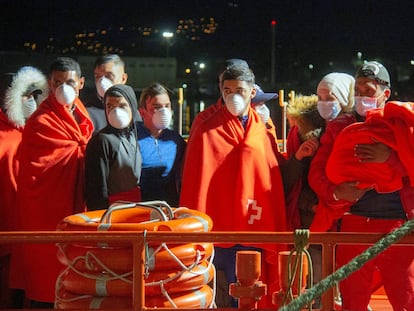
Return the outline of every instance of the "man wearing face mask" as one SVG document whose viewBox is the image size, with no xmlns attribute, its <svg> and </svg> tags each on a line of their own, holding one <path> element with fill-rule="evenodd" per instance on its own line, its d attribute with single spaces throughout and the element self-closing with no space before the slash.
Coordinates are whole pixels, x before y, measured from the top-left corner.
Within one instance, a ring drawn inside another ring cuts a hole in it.
<svg viewBox="0 0 414 311">
<path fill-rule="evenodd" d="M 1 76 L 0 87 L 0 169 L 2 173 L 2 177 L 0 180 L 0 196 L 1 200 L 0 209 L 0 231 L 10 231 L 17 230 L 19 219 L 16 213 L 16 193 L 17 189 L 16 178 L 18 171 L 17 154 L 26 121 L 35 110 L 40 102 L 47 97 L 48 91 L 48 87 L 46 78 L 40 70 L 34 67 L 28 66 L 24 66 L 18 70 L 16 74 L 9 73 Z M 22 308 L 24 301 L 24 276 L 20 273 L 22 268 L 21 256 L 17 253 L 21 247 L 17 246 L 0 246 L 0 265 L 2 268 L 0 274 L 9 272 L 7 276 L 0 275 L 0 280 L 5 280 L 9 279 L 7 283 L 1 285 L 1 288 L 8 289 L 11 295 L 7 302 L 6 308 Z"/>
<path fill-rule="evenodd" d="M 277 93 L 264 93 L 264 92 L 259 85 L 255 84 L 256 91 L 256 96 L 252 99 L 251 103 L 265 124 L 268 131 L 269 137 L 272 139 L 275 152 L 279 155 L 279 160 L 283 160 L 281 154 L 279 154 L 279 149 L 277 139 L 277 135 L 275 126 L 270 116 L 270 111 L 264 102 L 278 97 Z M 188 141 L 191 139 L 192 134 L 200 123 L 207 119 L 224 105 L 224 100 L 221 95 L 215 104 L 211 105 L 206 109 L 198 113 L 195 117 L 191 125 Z M 225 70 L 233 66 L 239 66 L 249 68 L 248 64 L 245 60 L 236 58 L 226 59 L 224 66 Z M 218 86 L 221 94 L 222 92 L 222 87 L 221 83 L 222 79 L 222 71 L 218 77 Z"/>
<path fill-rule="evenodd" d="M 158 83 L 154 83 L 143 90 L 140 97 L 139 104 L 139 111 L 144 121 L 138 123 L 138 141 L 142 156 L 142 164 L 141 183 L 142 197 L 144 201 L 151 200 L 164 200 L 172 206 L 178 206 L 181 187 L 181 176 L 186 144 L 185 140 L 177 133 L 169 128 L 172 117 L 171 102 L 168 90 L 162 85 Z"/>
<path fill-rule="evenodd" d="M 397 109 L 398 104 L 385 104 L 391 93 L 389 75 L 384 66 L 377 62 L 369 62 L 360 67 L 356 76 L 355 99 L 356 113 L 366 122 L 352 125 L 344 130 L 338 137 L 338 143 L 345 137 L 350 154 L 354 154 L 355 161 L 362 164 L 383 165 L 391 167 L 392 171 L 403 176 L 399 181 L 402 185 L 397 191 L 393 190 L 383 191 L 375 187 L 383 181 L 379 180 L 371 186 L 361 186 L 365 183 L 357 177 L 353 180 L 335 185 L 334 194 L 342 215 L 340 232 L 379 232 L 388 233 L 399 227 L 413 217 L 413 200 L 414 190 L 407 177 L 410 166 L 402 163 L 409 163 L 413 159 L 405 153 L 402 148 L 395 151 L 383 143 L 371 139 L 373 143 L 363 144 L 352 143 L 352 138 L 359 133 L 350 136 L 347 134 L 352 127 L 361 129 L 377 120 L 376 126 L 372 126 L 373 135 L 381 125 L 380 121 L 386 119 L 392 109 Z M 377 257 L 365 264 L 362 268 L 340 283 L 344 309 L 355 310 L 366 310 L 371 292 L 373 275 L 379 272 L 386 293 L 394 310 L 414 310 L 414 269 L 413 265 L 414 255 L 410 247 L 391 246 Z M 337 252 L 337 263 L 340 267 L 369 247 L 362 245 L 339 245 Z M 336 172 L 330 170 L 332 161 L 339 162 L 336 144 L 327 165 L 329 176 L 334 177 Z M 400 110 L 399 117 L 403 118 L 398 122 L 406 122 L 411 119 L 404 120 L 403 110 Z M 412 120 L 412 108 L 410 107 L 408 115 Z M 397 131 L 395 135 L 402 134 Z M 413 130 L 410 126 L 409 133 Z"/>
<path fill-rule="evenodd" d="M 104 96 L 106 90 L 113 85 L 120 84 L 126 84 L 128 76 L 125 70 L 125 64 L 118 54 L 108 54 L 99 57 L 96 59 L 94 67 L 94 76 L 97 95 L 95 100 L 87 104 L 87 109 L 94 126 L 94 134 L 106 126 L 107 122 L 103 100 Z"/>
<path fill-rule="evenodd" d="M 108 122 L 107 126 L 98 133 L 92 137 L 87 146 L 86 153 L 86 165 L 85 169 L 86 179 L 86 188 L 85 195 L 88 210 L 93 210 L 106 209 L 113 203 L 118 200 L 134 202 L 141 202 L 141 193 L 139 185 L 141 170 L 141 156 L 137 142 L 136 125 L 138 118 L 138 113 L 137 100 L 134 91 L 131 86 L 119 84 L 111 87 L 105 93 L 104 100 L 107 120 Z"/>
<path fill-rule="evenodd" d="M 195 131 L 199 124 L 203 123 L 206 120 L 223 106 L 224 106 L 224 100 L 222 96 L 222 72 L 219 73 L 218 80 L 218 87 L 220 92 L 220 96 L 216 103 L 211 105 L 204 110 L 199 112 L 194 118 L 191 125 L 188 141 L 190 141 L 193 132 Z M 245 60 L 236 58 L 226 59 L 224 66 L 224 71 L 233 66 L 249 68 L 248 64 Z"/>
<path fill-rule="evenodd" d="M 367 111 L 378 108 L 383 108 L 391 93 L 390 77 L 386 68 L 381 64 L 375 61 L 371 61 L 366 63 L 359 68 L 356 75 L 355 92 L 355 109 L 358 115 L 365 119 Z"/>
<path fill-rule="evenodd" d="M 84 158 L 87 143 L 92 135 L 93 125 L 83 104 L 79 98 L 79 91 L 83 88 L 84 83 L 79 64 L 71 58 L 65 57 L 58 57 L 51 63 L 49 74 L 49 81 L 50 94 L 40 105 L 27 121 L 22 138 L 19 156 L 19 172 L 17 180 L 17 210 L 21 217 L 21 229 L 29 231 L 46 230 L 55 230 L 57 225 L 64 217 L 85 210 L 84 197 Z M 57 247 L 53 245 L 37 244 L 39 245 L 24 245 L 24 270 L 26 295 L 31 301 L 32 307 L 48 308 L 53 307 L 56 279 L 63 266 L 58 261 L 56 257 Z"/>
<path fill-rule="evenodd" d="M 184 168 L 180 206 L 196 209 L 209 215 L 214 223 L 214 231 L 286 231 L 284 191 L 279 165 L 264 124 L 250 104 L 256 93 L 254 75 L 250 69 L 244 66 L 231 66 L 222 73 L 221 87 L 224 106 L 196 127 L 188 144 Z M 225 273 L 228 283 L 236 282 L 234 273 L 235 261 L 235 253 L 239 250 L 251 247 L 248 245 L 216 245 L 215 265 Z M 273 260 L 280 249 L 275 245 L 254 245 L 262 249 L 266 264 L 264 268 L 263 279 L 268 286 L 270 293 L 279 290 L 278 281 L 271 272 L 273 268 L 277 268 L 277 262 Z M 259 304 L 271 306 L 270 299 L 263 299 Z"/>
</svg>

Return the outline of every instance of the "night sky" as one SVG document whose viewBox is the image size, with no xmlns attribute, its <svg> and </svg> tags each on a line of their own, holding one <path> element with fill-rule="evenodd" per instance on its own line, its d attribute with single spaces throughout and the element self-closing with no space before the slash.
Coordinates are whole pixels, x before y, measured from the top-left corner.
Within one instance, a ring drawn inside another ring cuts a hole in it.
<svg viewBox="0 0 414 311">
<path fill-rule="evenodd" d="M 277 42 L 283 47 L 295 46 L 307 50 L 319 50 L 322 46 L 334 49 L 361 49 L 369 52 L 382 49 L 386 52 L 411 53 L 414 45 L 413 23 L 414 5 L 413 1 L 357 0 L 338 1 L 306 0 L 301 1 L 283 0 L 230 1 L 222 0 L 186 0 L 162 1 L 158 0 L 112 1 L 55 1 L 1 0 L 1 36 L 3 49 L 7 49 L 27 38 L 46 38 L 50 36 L 64 36 L 68 34 L 105 25 L 125 25 L 132 24 L 159 27 L 177 24 L 177 19 L 204 16 L 214 16 L 220 24 L 218 35 L 225 48 L 236 49 L 241 46 L 248 51 L 265 49 L 270 37 L 270 22 L 273 18 L 278 21 L 277 30 Z M 219 51 L 220 46 L 211 47 Z"/>
<path fill-rule="evenodd" d="M 185 48 L 172 47 L 172 54 L 178 58 L 221 58 L 238 57 L 247 59 L 258 72 L 265 71 L 269 68 L 271 43 L 271 20 L 277 20 L 275 42 L 276 40 L 277 70 L 283 75 L 286 66 L 293 66 L 297 63 L 303 64 L 312 63 L 317 67 L 319 63 L 333 62 L 335 70 L 349 70 L 352 60 L 358 51 L 362 52 L 363 58 L 385 60 L 390 67 L 398 63 L 409 67 L 409 60 L 414 58 L 414 2 L 393 0 L 349 0 L 345 1 L 309 0 L 298 1 L 288 0 L 232 0 L 186 0 L 162 1 L 158 0 L 112 1 L 56 1 L 0 0 L 1 7 L 0 32 L 1 45 L 0 50 L 11 50 L 21 46 L 25 39 L 44 43 L 51 37 L 64 40 L 85 29 L 92 30 L 103 26 L 136 25 L 164 28 L 175 27 L 179 18 L 214 17 L 220 26 L 213 40 L 197 42 L 197 47 L 191 46 Z M 138 56 L 153 56 L 143 48 Z"/>
</svg>

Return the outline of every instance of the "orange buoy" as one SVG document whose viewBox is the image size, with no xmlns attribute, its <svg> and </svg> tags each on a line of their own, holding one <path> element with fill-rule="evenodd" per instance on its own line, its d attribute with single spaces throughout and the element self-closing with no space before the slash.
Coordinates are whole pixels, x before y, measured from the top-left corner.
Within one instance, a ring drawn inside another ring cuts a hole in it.
<svg viewBox="0 0 414 311">
<path fill-rule="evenodd" d="M 125 247 L 106 247 L 92 246 L 77 244 L 60 244 L 57 256 L 60 262 L 65 265 L 70 266 L 77 270 L 82 271 L 96 272 L 105 271 L 116 271 L 120 273 L 132 271 L 133 263 L 132 249 Z M 158 247 L 148 247 L 148 267 L 149 271 L 182 268 L 183 265 L 189 267 L 193 262 L 205 260 L 213 254 L 213 243 L 188 243 L 184 244 L 168 246 L 164 244 Z"/>
<path fill-rule="evenodd" d="M 155 295 L 162 295 L 162 290 L 161 285 L 169 293 L 173 293 L 190 290 L 193 290 L 207 284 L 212 281 L 215 273 L 214 266 L 207 261 L 200 262 L 200 264 L 189 270 L 169 272 L 165 271 L 156 271 L 149 274 L 148 278 L 145 279 L 145 294 L 150 296 Z"/>
<path fill-rule="evenodd" d="M 129 243 L 117 244 L 98 243 L 93 245 L 81 243 L 63 243 L 59 245 L 58 260 L 68 268 L 58 277 L 56 304 L 60 309 L 75 308 L 81 308 L 91 305 L 101 305 L 105 308 L 111 308 L 112 300 L 115 308 L 120 308 L 124 302 L 132 300 L 133 284 L 132 280 L 133 260 L 133 249 Z M 179 306 L 191 308 L 208 307 L 214 299 L 212 290 L 207 284 L 213 280 L 215 272 L 212 262 L 214 251 L 213 243 L 198 243 L 174 244 L 170 247 L 163 243 L 159 244 L 153 243 L 146 245 L 146 262 L 145 295 L 146 305 L 156 307 L 168 306 L 172 307 Z M 59 224 L 56 230 L 71 231 L 167 231 L 190 232 L 207 232 L 212 230 L 212 221 L 210 217 L 203 213 L 183 207 L 172 208 L 162 201 L 133 203 L 117 202 L 107 210 L 85 212 L 65 217 Z"/>
<path fill-rule="evenodd" d="M 115 275 L 107 273 L 89 273 L 77 274 L 73 269 L 68 269 L 60 277 L 60 282 L 65 290 L 77 294 L 81 294 L 101 296 L 132 296 L 132 272 L 125 275 Z M 195 289 L 209 283 L 214 278 L 214 266 L 205 261 L 189 270 L 173 271 L 157 271 L 150 273 L 148 277 L 145 281 L 145 295 L 162 295 L 161 285 L 168 293 L 173 293 Z"/>
<path fill-rule="evenodd" d="M 81 295 L 76 295 L 65 291 L 61 291 L 56 302 L 57 309 L 76 309 L 80 310 L 91 309 L 114 309 L 118 310 L 123 309 L 132 309 L 132 297 L 101 297 Z M 213 302 L 213 291 L 207 284 L 195 290 L 169 295 L 172 303 L 164 296 L 153 296 L 146 298 L 146 307 L 193 308 L 209 308 Z"/>
<path fill-rule="evenodd" d="M 174 307 L 181 308 L 209 308 L 213 301 L 213 291 L 208 285 L 204 285 L 198 289 L 186 292 L 179 293 L 170 295 L 171 300 L 172 298 L 173 305 L 165 296 L 158 296 L 146 297 L 145 302 L 146 307 L 165 307 L 170 308 Z"/>
<path fill-rule="evenodd" d="M 147 209 L 148 206 L 143 206 L 142 203 L 134 203 L 134 208 L 100 210 L 81 213 L 76 214 L 65 217 L 57 226 L 57 230 L 70 231 L 140 231 L 148 230 L 149 231 L 162 231 L 205 232 L 211 231 L 212 227 L 212 221 L 210 217 L 205 214 L 198 211 L 182 207 L 178 208 L 172 208 L 172 219 L 162 219 L 158 213 L 151 209 Z"/>
</svg>

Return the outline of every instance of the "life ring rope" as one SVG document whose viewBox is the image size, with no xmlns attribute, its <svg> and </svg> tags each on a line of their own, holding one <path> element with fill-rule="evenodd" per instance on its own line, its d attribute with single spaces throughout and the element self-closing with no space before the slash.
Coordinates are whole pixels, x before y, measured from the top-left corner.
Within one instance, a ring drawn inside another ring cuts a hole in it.
<svg viewBox="0 0 414 311">
<path fill-rule="evenodd" d="M 67 269 L 71 269 L 72 270 L 79 275 L 84 277 L 88 279 L 97 279 L 97 276 L 80 270 L 76 268 L 76 262 L 79 261 L 85 261 L 85 263 L 90 260 L 88 260 L 84 259 L 89 257 L 88 256 L 92 257 L 96 262 L 100 263 L 100 264 L 102 268 L 102 272 L 107 273 L 107 274 L 113 276 L 107 279 L 108 280 L 114 280 L 119 279 L 127 283 L 132 283 L 131 279 L 126 278 L 132 275 L 132 271 L 127 272 L 122 274 L 119 274 L 116 272 L 107 267 L 104 263 L 92 253 L 91 252 L 87 252 L 85 256 L 80 256 L 76 257 L 73 261 L 68 260 L 68 265 Z M 57 247 L 61 249 L 61 245 L 57 245 L 59 246 Z M 63 249 L 62 252 L 64 253 Z"/>
<path fill-rule="evenodd" d="M 161 250 L 165 250 L 175 261 L 182 269 L 188 269 L 191 265 L 190 266 L 186 266 L 169 248 L 165 243 L 163 243 L 154 250 L 151 248 L 146 244 L 146 252 L 145 256 L 146 260 L 145 265 L 149 267 L 154 266 L 155 257 Z M 196 258 L 194 262 L 197 264 L 201 261 L 202 258 L 200 250 L 196 250 Z M 214 248 L 213 251 L 214 253 Z"/>
<path fill-rule="evenodd" d="M 133 269 L 133 262 L 132 249 L 125 246 L 117 247 L 103 247 L 80 244 L 59 243 L 57 255 L 59 261 L 64 265 L 70 265 L 75 267 L 81 271 L 116 271 L 119 273 L 129 271 Z M 169 246 L 163 242 L 162 245 L 150 247 L 147 245 L 146 250 L 144 250 L 146 267 L 147 271 L 146 276 L 150 271 L 159 270 L 184 269 L 189 266 L 195 261 L 199 262 L 208 258 L 213 254 L 214 247 L 212 243 L 197 243 L 175 244 Z"/>
<path fill-rule="evenodd" d="M 156 211 L 161 218 L 156 221 L 166 221 L 174 219 L 174 214 L 172 208 L 167 202 L 163 201 L 151 201 L 134 203 L 122 201 L 117 201 L 110 206 L 105 212 L 102 216 L 100 222 L 103 224 L 111 224 L 111 219 L 112 213 L 116 211 L 137 207 L 150 209 Z"/>
</svg>

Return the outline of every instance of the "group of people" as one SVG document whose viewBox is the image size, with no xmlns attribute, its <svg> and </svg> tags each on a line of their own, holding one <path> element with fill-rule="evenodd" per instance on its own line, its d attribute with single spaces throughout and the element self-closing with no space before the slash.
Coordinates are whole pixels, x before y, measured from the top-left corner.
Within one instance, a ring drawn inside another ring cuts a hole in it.
<svg viewBox="0 0 414 311">
<path fill-rule="evenodd" d="M 186 144 L 184 138 L 169 128 L 172 116 L 170 95 L 171 91 L 156 81 L 143 90 L 139 102 L 133 88 L 128 85 L 124 61 L 117 55 L 106 55 L 97 59 L 94 70 L 97 98 L 95 103 L 83 103 L 80 94 L 85 82 L 80 66 L 74 59 L 67 57 L 58 57 L 51 63 L 47 78 L 39 69 L 31 66 L 23 67 L 16 73 L 4 74 L 0 85 L 1 93 L 1 166 L 6 175 L 1 180 L 1 193 L 2 201 L 0 230 L 54 231 L 58 223 L 66 216 L 87 210 L 107 209 L 116 200 L 138 202 L 144 200 L 161 200 L 173 205 L 178 205 L 181 183 L 181 174 Z M 11 295 L 9 307 L 52 308 L 54 304 L 56 279 L 63 267 L 56 259 L 56 246 L 47 244 L 25 244 L 1 249 L 0 257 L 10 277 L 8 283 Z"/>
<path fill-rule="evenodd" d="M 313 133 L 317 128 L 320 146 L 309 163 L 307 169 L 293 195 L 287 197 L 296 204 L 287 206 L 290 213 L 296 213 L 291 223 L 293 227 L 309 228 L 311 232 L 325 231 L 348 232 L 379 232 L 388 233 L 398 228 L 413 216 L 414 201 L 410 198 L 414 191 L 409 163 L 410 153 L 401 145 L 392 142 L 404 133 L 398 127 L 408 130 L 403 135 L 411 135 L 414 124 L 412 120 L 413 104 L 388 101 L 391 94 L 391 80 L 388 70 L 379 62 L 371 61 L 363 64 L 357 71 L 355 77 L 345 73 L 330 73 L 323 77 L 317 87 L 317 98 L 312 105 L 302 105 L 303 109 L 301 113 L 291 116 L 298 128 L 298 133 Z M 341 282 L 339 287 L 343 310 L 368 311 L 371 294 L 382 285 L 394 310 L 410 310 L 414 308 L 414 254 L 409 246 L 392 246 Z M 367 245 L 338 245 L 336 252 L 336 263 L 338 268 L 346 264 L 366 249 Z M 325 124 L 321 124 L 313 118 L 311 123 L 307 117 L 314 110 L 325 120 Z M 391 171 L 396 181 L 392 181 L 387 175 Z M 289 136 L 288 146 L 296 141 Z M 299 140 L 307 139 L 301 134 Z M 301 131 L 300 126 L 307 129 Z M 399 114 L 391 113 L 398 110 Z"/>
<path fill-rule="evenodd" d="M 36 68 L 24 67 L 15 74 L 4 75 L 0 85 L 1 107 L 0 116 L 1 164 L 8 177 L 1 180 L 2 204 L 0 219 L 0 230 L 55 230 L 57 223 L 66 216 L 86 210 L 106 209 L 116 200 L 131 201 L 164 200 L 172 206 L 183 206 L 206 213 L 211 217 L 216 231 L 285 231 L 308 227 L 311 231 L 370 232 L 390 232 L 412 217 L 414 209 L 409 197 L 412 190 L 406 156 L 378 139 L 352 145 L 352 156 L 361 164 L 382 163 L 398 168 L 403 185 L 391 192 L 381 192 L 372 184 L 360 183 L 358 178 L 334 183 L 327 165 L 338 157 L 336 142 L 349 126 L 385 116 L 385 105 L 391 93 L 391 81 L 387 68 L 375 61 L 364 63 L 354 76 L 344 73 L 331 73 L 323 77 L 316 89 L 317 95 L 299 96 L 287 107 L 290 127 L 286 154 L 280 153 L 275 127 L 265 102 L 276 97 L 275 93 L 265 93 L 256 83 L 255 75 L 245 60 L 229 58 L 218 78 L 220 95 L 216 103 L 198 114 L 192 123 L 188 142 L 169 128 L 172 116 L 170 93 L 165 86 L 155 83 L 144 89 L 138 100 L 133 88 L 127 84 L 128 78 L 123 60 L 117 55 L 105 55 L 96 60 L 94 72 L 97 95 L 96 102 L 84 105 L 79 96 L 85 82 L 78 63 L 69 57 L 59 57 L 51 64 L 48 79 Z M 399 246 L 388 249 L 340 284 L 343 310 L 367 310 L 372 291 L 379 284 L 383 284 L 394 310 L 414 310 L 414 254 L 409 247 Z M 56 248 L 52 245 L 24 245 L 24 247 L 1 248 L 2 258 L 10 258 L 10 288 L 19 290 L 13 292 L 23 298 L 22 289 L 31 303 L 31 307 L 53 307 L 56 278 L 62 268 L 56 258 Z M 223 272 L 227 283 L 236 283 L 235 260 L 237 251 L 247 249 L 259 250 L 263 256 L 262 280 L 267 284 L 269 293 L 279 290 L 277 253 L 287 246 L 264 244 L 215 245 L 214 263 L 217 270 Z M 337 250 L 336 259 L 339 268 L 363 250 L 365 246 L 340 245 Z M 259 303 L 264 307 L 272 307 L 271 294 Z M 237 307 L 237 300 L 229 303 Z"/>
</svg>

